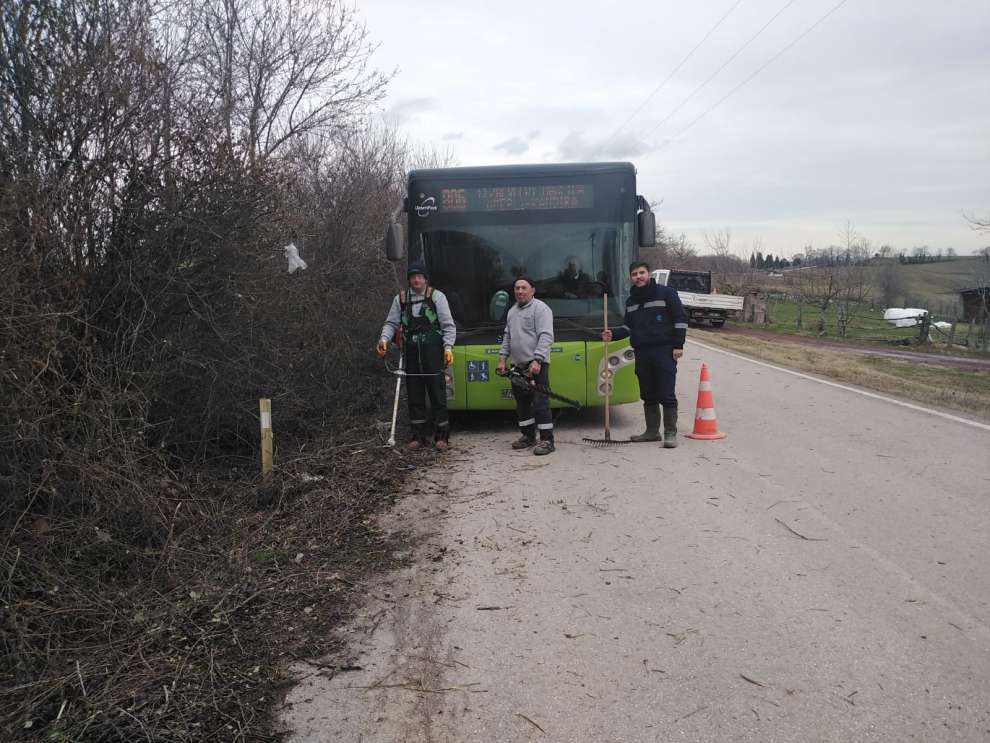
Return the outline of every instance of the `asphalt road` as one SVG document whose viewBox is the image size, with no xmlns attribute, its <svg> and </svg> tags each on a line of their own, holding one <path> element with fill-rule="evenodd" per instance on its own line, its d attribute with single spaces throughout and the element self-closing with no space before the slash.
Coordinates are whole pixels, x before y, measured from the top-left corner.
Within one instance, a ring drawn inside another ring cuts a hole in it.
<svg viewBox="0 0 990 743">
<path fill-rule="evenodd" d="M 289 696 L 284 718 L 301 741 L 990 741 L 990 428 L 888 402 L 689 344 L 678 378 L 683 432 L 692 426 L 700 362 L 710 365 L 722 442 L 684 441 L 675 451 L 644 443 L 596 449 L 581 444 L 582 435 L 601 435 L 597 412 L 561 420 L 556 454 L 541 458 L 509 450 L 513 429 L 493 423 L 459 435 L 452 450 L 390 517 L 390 528 L 411 529 L 422 537 L 412 566 L 367 587 L 367 603 L 350 631 L 352 654 L 301 670 L 306 677 Z M 615 436 L 626 437 L 642 428 L 638 405 L 617 410 Z"/>
</svg>

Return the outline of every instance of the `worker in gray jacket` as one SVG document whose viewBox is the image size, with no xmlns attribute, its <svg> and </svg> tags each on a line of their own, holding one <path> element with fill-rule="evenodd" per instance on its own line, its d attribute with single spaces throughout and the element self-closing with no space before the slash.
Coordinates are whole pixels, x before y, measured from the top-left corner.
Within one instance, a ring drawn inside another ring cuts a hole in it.
<svg viewBox="0 0 990 743">
<path fill-rule="evenodd" d="M 434 444 L 437 450 L 447 450 L 449 443 L 449 421 L 444 370 L 453 363 L 453 349 L 457 330 L 444 293 L 429 286 L 425 267 L 419 263 L 412 263 L 407 270 L 409 289 L 400 292 L 393 300 L 376 348 L 379 357 L 384 357 L 391 342 L 401 327 L 404 343 L 403 347 L 407 394 L 412 438 L 407 447 L 415 450 L 425 445 L 428 441 L 426 398 L 428 394 L 434 422 Z"/>
<path fill-rule="evenodd" d="M 508 310 L 502 345 L 499 354 L 498 373 L 505 374 L 508 357 L 515 367 L 526 374 L 544 389 L 549 387 L 549 359 L 553 339 L 553 313 L 546 304 L 535 298 L 535 287 L 531 279 L 518 276 L 513 285 L 516 303 Z M 555 451 L 552 417 L 547 396 L 536 389 L 512 385 L 521 436 L 511 447 L 518 450 L 533 447 L 534 455 L 546 455 Z M 536 442 L 536 431 L 539 431 L 540 443 Z"/>
</svg>

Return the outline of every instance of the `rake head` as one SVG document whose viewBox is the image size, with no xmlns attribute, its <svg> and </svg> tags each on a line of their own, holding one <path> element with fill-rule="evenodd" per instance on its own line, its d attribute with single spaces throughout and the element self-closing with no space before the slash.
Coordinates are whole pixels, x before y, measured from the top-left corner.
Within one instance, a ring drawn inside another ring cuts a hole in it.
<svg viewBox="0 0 990 743">
<path fill-rule="evenodd" d="M 596 439 L 587 437 L 583 437 L 583 441 L 595 448 L 603 448 L 632 443 L 628 440 L 617 440 L 611 439 L 610 435 L 607 431 L 604 439 Z"/>
</svg>

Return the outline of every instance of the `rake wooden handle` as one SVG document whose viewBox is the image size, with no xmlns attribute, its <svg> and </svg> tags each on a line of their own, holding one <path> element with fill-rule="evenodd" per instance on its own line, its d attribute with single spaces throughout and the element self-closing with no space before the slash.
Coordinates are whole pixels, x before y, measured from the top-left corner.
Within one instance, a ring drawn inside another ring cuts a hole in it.
<svg viewBox="0 0 990 743">
<path fill-rule="evenodd" d="M 605 377 L 605 436 L 606 440 L 610 439 L 609 393 L 610 391 L 610 368 L 608 354 L 608 340 L 604 341 L 604 354 L 603 358 Z M 603 330 L 608 332 L 608 319 L 607 314 L 608 310 L 607 301 L 607 291 L 603 295 Z"/>
</svg>

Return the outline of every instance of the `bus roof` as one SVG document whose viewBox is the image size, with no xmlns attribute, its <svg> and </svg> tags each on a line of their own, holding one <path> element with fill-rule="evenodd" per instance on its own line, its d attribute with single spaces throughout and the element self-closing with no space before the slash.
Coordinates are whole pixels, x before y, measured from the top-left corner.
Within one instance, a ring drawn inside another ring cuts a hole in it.
<svg viewBox="0 0 990 743">
<path fill-rule="evenodd" d="M 430 180 L 443 179 L 467 180 L 506 177 L 589 175 L 623 172 L 635 174 L 635 167 L 630 162 L 601 162 L 599 163 L 570 163 L 536 164 L 461 167 L 418 169 L 410 171 L 409 180 L 426 179 Z"/>
</svg>

